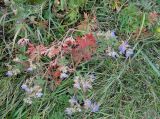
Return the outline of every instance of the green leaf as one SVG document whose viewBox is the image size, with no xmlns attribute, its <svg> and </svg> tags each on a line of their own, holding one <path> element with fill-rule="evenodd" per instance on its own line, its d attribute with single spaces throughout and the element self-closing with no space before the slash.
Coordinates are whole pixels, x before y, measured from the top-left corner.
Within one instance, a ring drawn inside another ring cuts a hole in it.
<svg viewBox="0 0 160 119">
<path fill-rule="evenodd" d="M 68 15 L 68 16 L 70 20 L 71 21 L 75 20 L 78 16 L 78 14 L 77 10 L 71 10 Z"/>
<path fill-rule="evenodd" d="M 20 54 L 19 53 L 18 57 L 20 60 L 21 61 L 25 61 L 29 58 L 24 55 Z"/>
<path fill-rule="evenodd" d="M 41 77 L 37 77 L 37 80 L 35 82 L 40 85 L 44 85 L 46 81 Z"/>
</svg>

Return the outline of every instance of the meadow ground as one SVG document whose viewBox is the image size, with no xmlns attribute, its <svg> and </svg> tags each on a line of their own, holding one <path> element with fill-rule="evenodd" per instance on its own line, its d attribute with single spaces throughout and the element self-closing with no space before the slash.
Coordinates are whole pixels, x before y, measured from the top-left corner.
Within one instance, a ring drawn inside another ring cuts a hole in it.
<svg viewBox="0 0 160 119">
<path fill-rule="evenodd" d="M 66 119 L 68 118 L 75 119 L 160 119 L 160 19 L 160 0 L 67 0 L 9 0 L 0 1 L 0 92 L 0 118 L 11 119 Z M 91 104 L 87 103 L 88 100 Z"/>
</svg>

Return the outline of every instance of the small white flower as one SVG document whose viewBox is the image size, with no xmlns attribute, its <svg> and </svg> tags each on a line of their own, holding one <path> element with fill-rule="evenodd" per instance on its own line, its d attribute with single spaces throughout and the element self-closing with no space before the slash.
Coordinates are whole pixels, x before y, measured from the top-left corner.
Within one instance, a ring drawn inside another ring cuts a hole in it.
<svg viewBox="0 0 160 119">
<path fill-rule="evenodd" d="M 68 71 L 68 67 L 67 66 L 63 66 L 59 68 L 60 71 L 64 73 L 67 73 Z"/>
<path fill-rule="evenodd" d="M 126 50 L 126 55 L 125 53 L 126 58 L 127 58 L 131 57 L 134 53 L 134 50 L 130 48 Z"/>
<path fill-rule="evenodd" d="M 30 66 L 30 68 L 34 69 L 33 70 L 37 68 L 36 65 L 31 63 Z M 37 63 L 37 65 L 38 65 L 38 64 Z"/>
<path fill-rule="evenodd" d="M 13 69 L 13 74 L 16 75 L 20 73 L 21 71 L 18 69 Z"/>
<path fill-rule="evenodd" d="M 30 97 L 26 97 L 28 98 L 24 98 L 23 101 L 28 104 L 32 104 L 32 101 Z"/>
<path fill-rule="evenodd" d="M 71 115 L 75 112 L 74 108 L 66 108 L 66 111 L 65 109 L 66 114 Z"/>
<path fill-rule="evenodd" d="M 13 72 L 11 71 L 7 71 L 6 74 L 6 76 L 10 77 L 13 76 Z"/>
<path fill-rule="evenodd" d="M 113 58 L 118 58 L 119 56 L 117 52 L 113 51 L 112 51 L 108 53 L 108 57 L 109 56 Z"/>
<path fill-rule="evenodd" d="M 20 87 L 28 93 L 32 93 L 32 90 L 25 84 L 24 84 Z"/>
<path fill-rule="evenodd" d="M 31 87 L 31 90 L 34 92 L 41 92 L 42 90 L 42 88 L 38 85 L 33 85 L 35 86 Z"/>
<path fill-rule="evenodd" d="M 20 59 L 17 57 L 12 60 L 15 62 L 20 62 Z"/>
<path fill-rule="evenodd" d="M 43 96 L 43 93 L 39 92 L 37 94 L 36 92 L 36 97 L 39 98 Z"/>
<path fill-rule="evenodd" d="M 25 84 L 24 84 L 20 87 L 24 90 L 25 90 L 29 87 Z"/>
<path fill-rule="evenodd" d="M 65 73 L 61 73 L 60 78 L 61 79 L 65 79 L 69 77 L 69 75 Z"/>
<path fill-rule="evenodd" d="M 32 66 L 31 68 L 30 66 L 29 69 L 28 67 L 26 71 L 28 72 L 32 72 L 33 70 Z"/>
<path fill-rule="evenodd" d="M 108 47 L 105 52 L 106 52 L 106 55 L 111 57 L 114 58 L 118 58 L 119 57 L 118 53 L 114 51 L 115 50 L 110 47 Z"/>
<path fill-rule="evenodd" d="M 76 108 L 77 111 L 80 112 L 82 111 L 80 107 Z"/>
</svg>

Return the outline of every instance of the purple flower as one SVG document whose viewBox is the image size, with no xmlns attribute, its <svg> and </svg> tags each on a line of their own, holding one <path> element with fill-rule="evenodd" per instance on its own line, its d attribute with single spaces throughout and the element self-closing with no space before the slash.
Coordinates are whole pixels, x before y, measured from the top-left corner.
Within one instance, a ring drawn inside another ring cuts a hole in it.
<svg viewBox="0 0 160 119">
<path fill-rule="evenodd" d="M 95 112 L 99 111 L 99 105 L 97 103 L 93 103 L 90 108 L 91 108 L 91 112 Z"/>
<path fill-rule="evenodd" d="M 30 90 L 26 84 L 23 84 L 21 87 L 22 89 L 29 93 L 33 92 Z"/>
<path fill-rule="evenodd" d="M 32 72 L 33 70 L 32 66 L 31 68 L 30 66 L 29 69 L 28 67 L 26 71 L 28 72 Z"/>
<path fill-rule="evenodd" d="M 7 71 L 6 74 L 7 77 L 9 77 L 13 76 L 13 72 L 11 71 Z"/>
<path fill-rule="evenodd" d="M 77 76 L 74 80 L 74 85 L 73 83 L 74 88 L 81 89 L 80 84 L 78 77 Z"/>
<path fill-rule="evenodd" d="M 84 101 L 84 108 L 89 109 L 91 106 L 91 100 L 87 99 Z"/>
<path fill-rule="evenodd" d="M 69 101 L 72 107 L 73 106 L 78 103 L 77 102 L 77 101 L 75 97 L 73 96 Z"/>
<path fill-rule="evenodd" d="M 24 90 L 25 90 L 29 87 L 25 84 L 24 84 L 20 87 Z"/>
<path fill-rule="evenodd" d="M 111 37 L 116 37 L 115 32 L 116 31 L 112 31 L 111 33 Z"/>
<path fill-rule="evenodd" d="M 66 108 L 65 112 L 67 113 L 65 114 L 72 115 L 74 112 L 74 108 Z"/>
<path fill-rule="evenodd" d="M 81 81 L 82 85 L 84 91 L 88 91 L 87 90 L 92 88 L 92 86 L 90 82 L 86 81 Z"/>
<path fill-rule="evenodd" d="M 36 92 L 36 97 L 40 98 L 41 97 L 43 96 L 43 93 L 39 92 L 37 94 Z"/>
<path fill-rule="evenodd" d="M 126 58 L 127 58 L 131 57 L 134 53 L 133 49 L 130 48 L 126 50 L 126 55 L 125 53 Z"/>
<path fill-rule="evenodd" d="M 127 41 L 123 41 L 121 45 L 119 46 L 119 50 L 120 54 L 125 54 L 125 52 L 129 46 Z"/>
</svg>

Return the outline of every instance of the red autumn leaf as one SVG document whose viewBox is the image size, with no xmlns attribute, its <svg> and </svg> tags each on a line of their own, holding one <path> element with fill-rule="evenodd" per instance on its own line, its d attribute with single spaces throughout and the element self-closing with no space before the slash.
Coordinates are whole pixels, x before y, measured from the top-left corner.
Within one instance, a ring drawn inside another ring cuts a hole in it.
<svg viewBox="0 0 160 119">
<path fill-rule="evenodd" d="M 58 79 L 59 80 L 55 80 L 55 85 L 57 86 L 61 84 L 62 80 Z"/>
<path fill-rule="evenodd" d="M 53 70 L 54 70 L 58 67 L 58 63 L 57 59 L 54 60 L 49 63 L 48 69 L 48 73 L 47 71 L 48 75 L 52 75 L 53 77 Z"/>
<path fill-rule="evenodd" d="M 89 52 L 91 51 L 85 51 L 84 56 L 83 55 L 84 60 L 90 60 L 91 58 L 92 53 Z"/>
<path fill-rule="evenodd" d="M 74 49 L 73 49 L 71 53 L 72 53 L 72 57 L 74 61 L 78 64 L 83 60 L 86 61 L 86 60 L 90 60 L 93 53 L 91 50 L 87 49 L 84 49 L 76 48 Z"/>
<path fill-rule="evenodd" d="M 68 53 L 71 49 L 68 45 L 64 43 L 63 45 L 62 43 L 62 49 L 64 53 Z"/>
<path fill-rule="evenodd" d="M 49 65 L 49 67 L 54 68 L 56 68 L 58 66 L 58 62 L 56 58 L 55 60 L 51 61 Z"/>
<path fill-rule="evenodd" d="M 32 61 L 37 60 L 42 56 L 40 55 L 46 55 L 48 50 L 47 47 L 46 47 L 43 45 L 34 46 L 34 44 L 30 43 L 29 42 L 28 47 L 27 52 L 26 52 L 29 56 Z"/>
<path fill-rule="evenodd" d="M 55 85 L 58 85 L 56 86 L 60 85 L 60 84 L 62 80 L 59 79 L 59 78 L 61 74 L 61 72 L 57 69 L 54 73 L 53 71 L 53 76 L 52 74 L 53 78 L 54 82 L 55 80 Z"/>
<path fill-rule="evenodd" d="M 81 38 L 79 36 L 76 41 L 77 45 L 77 47 L 72 49 L 72 52 L 71 53 L 74 61 L 79 64 L 82 60 L 87 60 L 91 59 L 92 54 L 95 52 L 96 48 L 96 40 L 94 36 L 92 35 L 94 34 L 87 34 Z"/>
<path fill-rule="evenodd" d="M 75 45 L 76 44 L 75 40 L 71 37 L 69 37 L 65 39 L 64 44 L 68 45 L 69 46 Z"/>
<path fill-rule="evenodd" d="M 93 35 L 94 34 L 87 34 L 81 38 L 79 37 L 78 36 L 76 41 L 79 47 L 83 49 L 83 48 L 92 47 L 90 48 L 95 48 L 96 46 L 96 41 Z"/>
<path fill-rule="evenodd" d="M 37 52 L 41 55 L 46 55 L 48 51 L 47 47 L 46 47 L 43 45 L 40 45 L 36 46 L 36 48 Z"/>
<path fill-rule="evenodd" d="M 61 71 L 57 70 L 53 73 L 53 78 L 58 79 L 60 77 L 61 73 Z"/>
<path fill-rule="evenodd" d="M 30 53 L 35 52 L 36 49 L 34 45 L 35 44 L 29 43 L 28 46 L 27 54 L 32 54 Z"/>
<path fill-rule="evenodd" d="M 71 52 L 73 60 L 78 64 L 80 63 L 83 58 L 83 55 L 82 50 L 79 49 L 79 48 L 75 48 L 71 50 L 73 51 Z"/>
<path fill-rule="evenodd" d="M 61 50 L 61 48 L 60 47 L 56 48 L 55 46 L 51 46 L 53 47 L 49 48 L 48 55 L 49 58 L 55 57 L 54 56 L 59 54 Z"/>
<path fill-rule="evenodd" d="M 69 53 L 72 49 L 72 47 L 76 45 L 76 41 L 71 37 L 67 37 L 69 38 L 66 38 L 62 45 L 62 49 L 64 53 Z"/>
<path fill-rule="evenodd" d="M 39 59 L 39 55 L 37 53 L 36 46 L 35 48 L 34 44 L 30 43 L 29 42 L 27 52 L 26 53 L 28 54 L 31 61 L 38 60 Z"/>
</svg>

